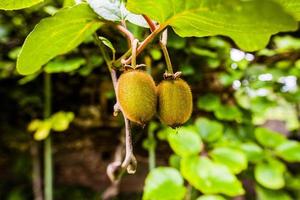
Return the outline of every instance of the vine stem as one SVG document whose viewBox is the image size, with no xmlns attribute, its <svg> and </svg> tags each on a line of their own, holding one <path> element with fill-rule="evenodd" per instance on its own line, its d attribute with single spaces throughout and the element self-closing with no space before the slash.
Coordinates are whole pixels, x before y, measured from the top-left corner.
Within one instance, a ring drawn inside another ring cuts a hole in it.
<svg viewBox="0 0 300 200">
<path fill-rule="evenodd" d="M 148 160 L 149 164 L 149 169 L 150 171 L 154 169 L 156 165 L 156 162 L 155 147 L 157 145 L 153 144 L 155 140 L 154 138 L 153 131 L 149 130 L 148 133 L 148 140 L 151 141 L 151 144 L 148 149 L 149 156 Z"/>
<path fill-rule="evenodd" d="M 125 135 L 126 139 L 125 140 L 125 144 L 126 148 L 125 157 L 122 163 L 121 164 L 121 170 L 118 174 L 123 174 L 124 170 L 127 169 L 128 173 L 134 173 L 137 164 L 134 154 L 133 156 L 133 151 L 131 133 L 130 123 L 128 119 L 126 117 L 122 109 L 119 105 L 118 100 L 115 106 L 115 112 L 120 111 L 121 111 L 122 114 L 124 119 L 125 125 Z M 117 90 L 117 75 L 111 60 L 108 54 L 105 50 L 103 45 L 96 34 L 94 34 L 94 38 L 95 42 L 100 49 L 101 52 L 108 68 L 110 72 L 110 74 L 112 81 L 115 94 L 116 94 Z M 114 171 L 110 173 L 118 172 L 118 168 L 114 168 Z M 111 177 L 119 177 L 119 175 L 114 176 L 110 175 L 108 176 Z M 130 163 L 131 164 L 133 165 L 131 167 Z M 135 40 L 131 41 L 134 42 Z"/>
<path fill-rule="evenodd" d="M 45 194 L 45 200 L 52 200 L 53 198 L 53 189 L 52 160 L 52 147 L 51 134 L 49 134 L 49 136 L 45 139 L 44 144 L 44 179 L 45 191 L 44 196 Z M 52 89 L 51 76 L 49 73 L 45 73 L 44 76 L 44 95 L 45 99 L 44 112 L 44 118 L 46 119 L 50 117 L 51 113 L 52 95 L 51 93 Z"/>
<path fill-rule="evenodd" d="M 147 37 L 146 37 L 144 41 L 140 43 L 139 47 L 137 49 L 136 56 L 138 56 L 152 40 L 162 31 L 167 27 L 164 25 L 160 25 Z M 132 60 L 132 56 L 130 56 L 126 61 L 125 59 L 124 64 L 130 64 Z"/>
<path fill-rule="evenodd" d="M 167 29 L 165 29 L 162 34 L 160 39 L 159 44 L 163 52 L 165 59 L 167 67 L 167 69 L 168 73 L 173 74 L 173 69 L 170 57 L 168 52 L 167 45 L 167 40 L 168 34 Z M 143 16 L 145 20 L 148 24 L 152 33 L 157 29 L 157 27 L 156 25 L 148 16 L 144 15 Z"/>
</svg>

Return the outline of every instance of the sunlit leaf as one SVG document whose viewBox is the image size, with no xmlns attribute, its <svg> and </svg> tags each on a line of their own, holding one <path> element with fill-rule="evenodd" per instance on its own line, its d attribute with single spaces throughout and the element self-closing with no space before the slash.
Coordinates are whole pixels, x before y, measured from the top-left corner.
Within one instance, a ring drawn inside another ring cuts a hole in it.
<svg viewBox="0 0 300 200">
<path fill-rule="evenodd" d="M 54 16 L 46 18 L 40 21 L 34 29 L 27 37 L 23 45 L 17 61 L 17 68 L 18 72 L 24 75 L 32 74 L 38 70 L 51 59 L 58 55 L 66 53 L 78 46 L 86 37 L 91 35 L 91 34 L 102 25 L 87 4 L 80 4 L 73 7 L 63 9 L 55 14 Z"/>
<path fill-rule="evenodd" d="M 176 169 L 169 167 L 159 167 L 154 169 L 147 175 L 147 177 L 145 183 L 143 196 L 143 200 L 182 200 L 185 194 L 186 190 L 183 184 L 184 183 L 183 179 L 180 174 Z"/>
<path fill-rule="evenodd" d="M 255 136 L 258 142 L 263 145 L 267 147 L 269 147 L 273 148 L 281 144 L 286 140 L 285 136 L 280 133 L 268 129 L 266 128 L 260 127 L 255 129 Z"/>
<path fill-rule="evenodd" d="M 183 157 L 186 156 L 198 154 L 202 149 L 203 144 L 202 143 L 201 139 L 195 130 L 191 128 L 186 127 L 182 127 L 177 130 L 177 133 L 169 133 L 168 136 L 168 141 L 171 147 L 174 151 L 177 154 Z"/>
<path fill-rule="evenodd" d="M 218 35 L 223 35 L 231 37 L 242 49 L 250 51 L 261 49 L 268 43 L 270 36 L 281 31 L 289 31 L 297 29 L 297 23 L 291 15 L 286 12 L 283 8 L 276 3 L 272 1 L 250 0 L 252 1 L 234 0 L 228 0 L 224 1 L 216 0 L 189 0 L 183 1 L 161 0 L 127 0 L 127 9 L 138 14 L 147 14 L 150 18 L 160 22 L 164 26 L 170 25 L 179 36 L 186 37 L 195 36 L 200 37 Z"/>
<path fill-rule="evenodd" d="M 218 148 L 214 148 L 209 154 L 215 162 L 223 164 L 228 167 L 231 172 L 235 174 L 237 174 L 246 169 L 248 164 L 246 155 L 241 151 L 240 150 L 228 147 L 216 147 Z"/>
<path fill-rule="evenodd" d="M 16 10 L 26 8 L 42 2 L 45 0 L 1 0 L 0 3 L 0 10 Z"/>
<path fill-rule="evenodd" d="M 181 163 L 181 172 L 184 177 L 191 185 L 205 194 L 215 194 L 220 193 L 225 194 L 229 196 L 236 196 L 244 194 L 244 190 L 241 183 L 238 180 L 229 170 L 226 166 L 219 164 L 213 162 L 206 157 L 192 156 L 182 158 Z"/>
<path fill-rule="evenodd" d="M 223 126 L 221 123 L 204 118 L 198 118 L 195 122 L 195 126 L 196 126 L 198 131 L 200 134 L 202 139 L 207 142 L 213 142 L 217 140 L 222 136 L 223 132 Z"/>
<path fill-rule="evenodd" d="M 283 159 L 289 162 L 300 162 L 300 142 L 296 141 L 286 141 L 284 142 L 278 146 L 277 146 L 275 150 L 276 150 L 277 155 L 281 157 Z"/>
<path fill-rule="evenodd" d="M 262 162 L 256 165 L 255 168 L 254 173 L 256 181 L 262 185 L 263 186 L 270 189 L 279 189 L 283 187 L 284 187 L 285 183 L 284 177 L 285 165 L 284 165 L 280 162 L 276 160 L 272 159 L 267 162 Z"/>
</svg>

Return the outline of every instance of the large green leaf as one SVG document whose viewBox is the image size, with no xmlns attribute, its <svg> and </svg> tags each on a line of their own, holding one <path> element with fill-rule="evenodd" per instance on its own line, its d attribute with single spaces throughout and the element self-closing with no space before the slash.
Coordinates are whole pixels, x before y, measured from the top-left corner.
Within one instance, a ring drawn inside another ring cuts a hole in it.
<svg viewBox="0 0 300 200">
<path fill-rule="evenodd" d="M 300 162 L 300 142 L 296 141 L 286 141 L 280 145 L 275 149 L 278 156 L 279 156 L 285 160 L 289 162 Z"/>
<path fill-rule="evenodd" d="M 229 196 L 235 196 L 239 195 L 244 194 L 244 190 L 241 183 L 239 181 L 229 170 L 226 166 L 219 164 L 213 162 L 206 157 L 192 156 L 190 157 L 184 157 L 181 161 L 181 172 L 184 178 L 188 180 L 190 184 L 205 194 L 212 194 L 221 193 L 225 194 Z"/>
<path fill-rule="evenodd" d="M 300 20 L 300 1 L 298 0 L 274 0 L 277 1 L 279 3 L 290 13 L 298 20 Z"/>
<path fill-rule="evenodd" d="M 197 106 L 200 110 L 201 109 L 208 111 L 213 111 L 215 110 L 220 106 L 221 102 L 220 97 L 214 94 L 208 93 L 210 94 L 207 94 L 203 96 L 199 97 L 197 104 Z"/>
<path fill-rule="evenodd" d="M 186 190 L 183 184 L 184 183 L 183 179 L 180 174 L 176 169 L 169 167 L 159 167 L 154 169 L 147 175 L 147 177 L 145 183 L 143 196 L 143 200 L 182 200 L 185 194 Z"/>
<path fill-rule="evenodd" d="M 255 129 L 255 136 L 258 142 L 264 146 L 268 147 L 273 148 L 279 145 L 285 141 L 286 140 L 285 136 L 280 133 L 268 129 L 266 128 L 260 127 Z"/>
<path fill-rule="evenodd" d="M 246 1 L 240 0 L 186 0 L 182 1 L 164 0 L 127 0 L 127 9 L 138 14 L 146 14 L 151 18 L 161 23 L 162 26 L 170 25 L 178 35 L 184 37 L 195 36 L 199 37 L 217 35 L 223 35 L 231 37 L 238 45 L 245 50 L 251 51 L 260 49 L 266 46 L 271 35 L 283 31 L 297 30 L 297 23 L 293 17 L 289 14 L 279 5 L 273 1 L 267 0 L 250 0 Z"/>
<path fill-rule="evenodd" d="M 262 185 L 263 186 L 270 189 L 279 189 L 283 187 L 284 187 L 285 183 L 284 177 L 285 167 L 282 163 L 278 161 L 273 159 L 265 163 L 260 163 L 255 166 L 254 174 L 255 176 L 256 181 Z"/>
<path fill-rule="evenodd" d="M 85 38 L 93 33 L 101 26 L 101 22 L 97 19 L 97 15 L 91 10 L 87 4 L 80 4 L 70 8 L 66 8 L 58 12 L 53 16 L 42 20 L 27 37 L 17 60 L 17 69 L 19 73 L 26 75 L 34 73 L 55 56 L 66 53 L 79 45 Z"/>
<path fill-rule="evenodd" d="M 221 123 L 204 118 L 198 118 L 195 123 L 196 126 L 200 134 L 202 139 L 207 142 L 213 142 L 217 140 L 222 136 L 223 132 L 223 126 Z"/>
<path fill-rule="evenodd" d="M 257 194 L 257 200 L 292 200 L 292 199 L 287 192 L 279 190 L 273 190 L 267 189 L 256 185 L 255 190 Z"/>
<path fill-rule="evenodd" d="M 246 169 L 248 164 L 246 155 L 241 151 L 233 148 L 227 147 L 217 147 L 210 152 L 210 155 L 215 162 L 223 164 L 227 166 L 232 173 L 237 174 L 241 172 L 242 170 Z"/>
<path fill-rule="evenodd" d="M 202 149 L 203 145 L 200 137 L 195 130 L 189 127 L 181 127 L 183 128 L 179 128 L 177 133 L 172 133 L 171 131 L 168 135 L 168 141 L 171 147 L 174 151 L 174 152 L 182 157 L 200 153 Z"/>
<path fill-rule="evenodd" d="M 44 1 L 45 0 L 1 0 L 0 3 L 0 9 L 5 10 L 14 10 L 26 8 L 34 5 Z"/>
</svg>

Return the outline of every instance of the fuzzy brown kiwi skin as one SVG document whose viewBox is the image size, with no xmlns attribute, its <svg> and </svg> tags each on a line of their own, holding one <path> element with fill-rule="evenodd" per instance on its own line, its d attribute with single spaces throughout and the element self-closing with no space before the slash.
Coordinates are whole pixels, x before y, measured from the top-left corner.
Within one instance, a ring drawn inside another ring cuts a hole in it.
<svg viewBox="0 0 300 200">
<path fill-rule="evenodd" d="M 192 113 L 193 107 L 192 94 L 191 90 L 189 86 L 185 81 L 180 78 L 172 79 L 163 80 L 158 86 L 157 92 L 158 96 L 158 114 L 161 122 L 173 128 L 180 126 L 186 122 L 190 117 Z"/>
<path fill-rule="evenodd" d="M 155 115 L 156 111 L 157 103 L 157 99 L 156 88 L 155 83 L 151 76 L 145 72 L 141 70 L 128 70 L 121 75 L 118 80 L 117 87 L 117 99 L 120 106 L 123 112 L 128 119 L 133 122 L 143 125 L 149 121 Z"/>
</svg>

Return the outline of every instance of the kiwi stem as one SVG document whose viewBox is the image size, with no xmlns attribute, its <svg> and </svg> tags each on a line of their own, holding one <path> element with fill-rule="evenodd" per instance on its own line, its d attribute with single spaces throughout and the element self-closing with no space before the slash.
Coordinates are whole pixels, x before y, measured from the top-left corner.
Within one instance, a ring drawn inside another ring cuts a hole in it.
<svg viewBox="0 0 300 200">
<path fill-rule="evenodd" d="M 128 119 L 126 118 L 124 113 L 122 109 L 117 102 L 116 104 L 121 112 L 124 118 L 125 124 L 125 134 L 126 140 L 125 138 L 126 151 L 124 161 L 120 164 L 121 170 L 118 170 L 118 167 L 114 167 L 114 171 L 110 173 L 113 173 L 111 174 L 118 173 L 113 177 L 120 177 L 124 172 L 127 168 L 128 173 L 134 173 L 137 165 L 137 162 L 135 156 L 133 155 L 133 151 L 131 134 L 130 123 Z M 113 85 L 114 91 L 116 94 L 117 88 L 117 76 L 116 71 L 113 67 L 112 62 L 101 41 L 98 37 L 97 34 L 94 34 L 94 38 L 95 42 L 100 49 L 101 52 L 105 61 L 110 72 L 111 77 Z M 137 40 L 133 40 L 135 44 L 137 45 Z M 136 51 L 136 48 L 132 48 L 135 49 Z"/>
<path fill-rule="evenodd" d="M 173 69 L 170 57 L 168 52 L 167 45 L 167 28 L 162 34 L 161 39 L 159 43 L 163 52 L 167 66 L 167 69 L 168 73 L 173 74 Z"/>
<path fill-rule="evenodd" d="M 137 39 L 134 39 L 131 44 L 132 50 L 132 58 L 131 65 L 134 70 L 136 67 L 136 55 L 137 51 L 136 53 L 137 49 L 137 45 L 138 41 Z"/>
<path fill-rule="evenodd" d="M 134 35 L 123 25 L 124 26 L 120 25 L 117 25 L 116 28 L 126 36 L 129 40 L 132 45 L 134 39 L 135 39 Z"/>
<path fill-rule="evenodd" d="M 141 42 L 141 43 L 137 49 L 136 57 L 137 56 L 138 56 L 152 40 L 162 31 L 166 28 L 166 25 L 159 25 L 151 34 L 147 36 L 143 42 Z M 126 61 L 125 59 L 124 64 L 130 64 L 132 60 L 132 56 L 130 56 Z"/>
<path fill-rule="evenodd" d="M 173 69 L 172 65 L 168 51 L 167 46 L 167 35 L 168 37 L 167 28 L 162 34 L 161 38 L 159 43 L 164 55 L 167 66 L 167 69 L 168 73 L 173 74 Z M 150 28 L 151 32 L 154 32 L 157 28 L 156 24 L 147 16 L 145 15 L 143 15 L 144 18 L 148 24 Z"/>
</svg>

